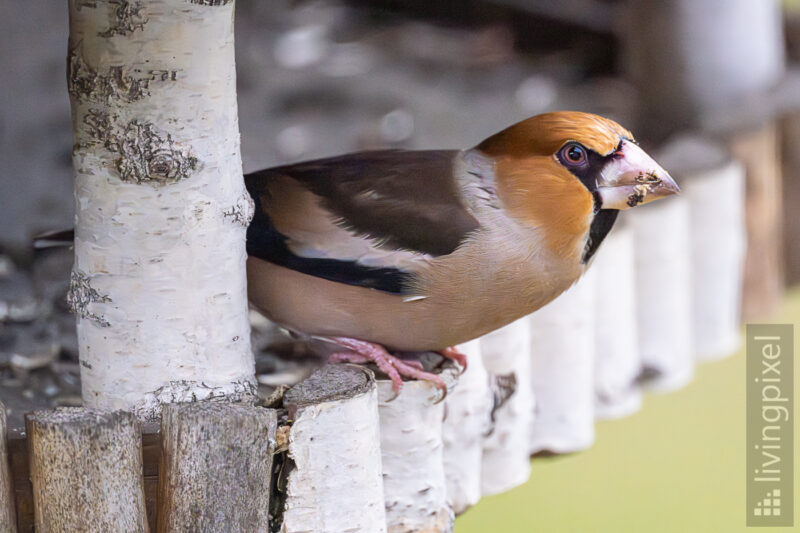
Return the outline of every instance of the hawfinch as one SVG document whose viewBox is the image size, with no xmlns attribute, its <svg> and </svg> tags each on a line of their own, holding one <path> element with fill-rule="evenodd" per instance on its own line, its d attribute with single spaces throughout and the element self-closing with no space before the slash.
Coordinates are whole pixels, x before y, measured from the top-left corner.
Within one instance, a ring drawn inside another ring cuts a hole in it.
<svg viewBox="0 0 800 533">
<path fill-rule="evenodd" d="M 428 379 L 443 388 L 438 377 L 422 371 L 419 363 L 398 358 L 393 352 L 436 351 L 463 362 L 463 357 L 451 347 L 495 330 L 546 305 L 580 278 L 621 211 L 680 191 L 670 175 L 636 144 L 631 133 L 607 118 L 579 112 L 555 112 L 532 117 L 501 131 L 468 150 L 370 151 L 267 169 L 245 176 L 246 186 L 256 204 L 256 213 L 247 233 L 247 274 L 251 303 L 272 320 L 291 331 L 335 345 L 332 361 L 373 362 L 400 388 L 402 377 Z"/>
</svg>

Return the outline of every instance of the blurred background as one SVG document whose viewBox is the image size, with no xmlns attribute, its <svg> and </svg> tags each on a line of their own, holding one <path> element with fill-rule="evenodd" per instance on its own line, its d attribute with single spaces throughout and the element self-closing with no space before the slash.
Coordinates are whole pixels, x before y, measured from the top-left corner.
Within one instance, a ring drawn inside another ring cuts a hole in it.
<svg viewBox="0 0 800 533">
<path fill-rule="evenodd" d="M 800 294 L 789 288 L 800 280 L 800 72 L 800 0 L 439 0 L 357 0 L 279 1 L 237 0 L 236 39 L 242 153 L 245 171 L 301 160 L 372 148 L 465 148 L 517 121 L 549 110 L 570 109 L 603 114 L 620 122 L 684 184 L 699 183 L 687 194 L 693 209 L 687 223 L 691 236 L 723 219 L 727 225 L 698 244 L 717 257 L 729 257 L 728 268 L 693 262 L 709 278 L 730 277 L 723 304 L 737 326 L 741 304 L 744 320 L 800 322 Z M 597 445 L 583 454 L 535 460 L 531 481 L 507 494 L 487 499 L 458 520 L 458 531 L 734 531 L 744 527 L 744 363 L 742 354 L 702 368 L 686 389 L 669 396 L 647 397 L 644 411 L 624 420 L 603 422 L 597 428 Z M 65 80 L 67 4 L 43 0 L 4 0 L 7 16 L 0 18 L 0 376 L 0 399 L 9 405 L 12 417 L 35 405 L 69 405 L 79 401 L 77 346 L 62 296 L 70 265 L 69 255 L 35 257 L 28 246 L 33 234 L 72 225 L 71 122 Z M 736 353 L 738 336 L 723 343 L 708 359 Z M 714 244 L 729 237 L 733 245 L 715 254 Z M 643 374 L 666 371 L 644 364 Z M 729 178 L 724 173 L 731 165 L 740 170 Z M 714 211 L 724 203 L 733 210 Z"/>
</svg>

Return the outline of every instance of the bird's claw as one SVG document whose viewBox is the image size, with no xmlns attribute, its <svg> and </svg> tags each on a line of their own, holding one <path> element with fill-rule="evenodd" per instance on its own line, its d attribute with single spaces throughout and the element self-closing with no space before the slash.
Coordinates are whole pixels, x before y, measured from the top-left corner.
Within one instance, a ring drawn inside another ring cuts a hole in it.
<svg viewBox="0 0 800 533">
<path fill-rule="evenodd" d="M 329 358 L 330 363 L 341 363 L 346 362 L 360 364 L 375 363 L 381 371 L 388 376 L 392 383 L 393 396 L 385 401 L 393 401 L 399 394 L 403 386 L 402 377 L 431 382 L 441 393 L 441 397 L 437 399 L 435 403 L 440 403 L 447 396 L 447 387 L 443 380 L 437 375 L 423 370 L 422 362 L 418 361 L 401 359 L 392 355 L 381 346 L 370 342 L 354 339 L 337 337 L 330 340 L 349 351 L 333 353 Z M 463 354 L 456 353 L 464 358 Z"/>
<path fill-rule="evenodd" d="M 454 361 L 461 369 L 461 375 L 467 370 L 468 364 L 468 360 L 466 355 L 458 350 L 456 347 L 449 347 L 444 349 L 437 352 L 443 357 Z"/>
</svg>

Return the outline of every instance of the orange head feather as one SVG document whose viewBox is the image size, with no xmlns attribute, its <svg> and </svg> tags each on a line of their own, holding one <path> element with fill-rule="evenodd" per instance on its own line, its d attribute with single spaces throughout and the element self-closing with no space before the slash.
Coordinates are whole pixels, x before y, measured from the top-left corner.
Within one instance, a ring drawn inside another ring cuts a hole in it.
<svg viewBox="0 0 800 533">
<path fill-rule="evenodd" d="M 495 176 L 498 196 L 509 214 L 523 223 L 542 230 L 548 247 L 558 256 L 571 260 L 581 257 L 596 207 L 595 196 L 579 178 L 565 166 L 558 156 L 559 151 L 569 143 L 578 143 L 603 159 L 614 153 L 623 139 L 632 139 L 631 133 L 615 122 L 599 116 L 580 112 L 554 112 L 533 117 L 518 123 L 488 138 L 475 148 L 495 160 Z"/>
</svg>

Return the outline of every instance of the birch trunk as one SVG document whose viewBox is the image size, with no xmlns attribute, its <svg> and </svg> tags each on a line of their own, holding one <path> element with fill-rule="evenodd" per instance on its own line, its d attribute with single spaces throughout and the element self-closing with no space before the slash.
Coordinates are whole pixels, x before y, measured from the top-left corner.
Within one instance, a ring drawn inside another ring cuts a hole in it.
<svg viewBox="0 0 800 533">
<path fill-rule="evenodd" d="M 481 487 L 483 444 L 483 438 L 487 431 L 491 406 L 491 400 L 486 373 L 481 358 L 480 341 L 474 340 L 457 347 L 468 359 L 468 367 L 459 378 L 457 387 L 445 399 L 445 417 L 442 430 L 442 436 L 444 448 L 443 457 L 448 501 L 456 514 L 461 514 L 480 500 L 482 492 Z"/>
<path fill-rule="evenodd" d="M 533 391 L 536 400 L 531 442 L 531 453 L 567 453 L 587 449 L 594 441 L 594 359 L 595 355 L 594 296 L 594 274 L 591 268 L 578 283 L 553 301 L 530 316 L 531 336 L 531 371 Z"/>
<path fill-rule="evenodd" d="M 350 365 L 336 365 L 325 367 L 288 391 L 284 399 L 292 424 L 289 436 L 288 455 L 295 467 L 289 472 L 285 498 L 283 522 L 280 531 L 284 533 L 379 533 L 386 532 L 386 519 L 381 473 L 381 455 L 376 384 L 372 373 L 365 369 Z"/>
<path fill-rule="evenodd" d="M 443 462 L 443 434 L 444 402 L 435 403 L 440 399 L 440 393 L 431 383 L 423 381 L 404 381 L 402 392 L 394 398 L 391 381 L 379 379 L 378 383 L 381 448 L 387 528 L 388 533 L 451 533 L 454 525 L 454 513 L 447 499 L 446 483 Z M 449 384 L 455 381 L 453 367 L 439 374 Z"/>
<path fill-rule="evenodd" d="M 503 493 L 526 482 L 530 474 L 530 450 L 531 434 L 534 412 L 534 400 L 531 379 L 531 333 L 530 319 L 523 318 L 481 338 L 481 345 L 483 360 L 491 382 L 494 396 L 489 432 L 484 441 L 484 452 L 482 466 L 482 494 L 489 495 Z"/>
<path fill-rule="evenodd" d="M 213 397 L 243 397 L 254 391 L 254 364 L 249 342 L 245 273 L 245 230 L 252 213 L 252 202 L 244 189 L 239 148 L 233 33 L 233 0 L 132 0 L 121 2 L 71 0 L 68 81 L 73 115 L 76 220 L 75 259 L 69 300 L 78 318 L 83 397 L 88 407 L 133 409 L 141 417 L 153 417 L 163 402 L 193 401 Z"/>
<path fill-rule="evenodd" d="M 632 228 L 624 223 L 614 228 L 602 244 L 591 267 L 594 271 L 597 279 L 595 301 L 596 322 L 595 327 L 596 356 L 595 361 L 595 416 L 600 419 L 611 419 L 627 416 L 639 410 L 641 403 L 641 393 L 637 382 L 642 366 L 638 348 L 639 322 L 636 311 L 634 260 L 634 237 Z"/>
<path fill-rule="evenodd" d="M 645 385 L 652 390 L 667 392 L 683 387 L 691 380 L 694 372 L 694 357 L 692 341 L 689 217 L 688 203 L 684 197 L 680 196 L 639 207 L 631 212 L 628 218 L 634 228 L 636 301 L 637 316 L 642 318 L 639 322 L 639 350 L 644 371 Z"/>
<path fill-rule="evenodd" d="M 744 205 L 745 171 L 741 164 L 733 160 L 727 150 L 712 138 L 696 135 L 684 135 L 672 140 L 662 151 L 660 159 L 681 181 L 683 195 L 688 203 L 691 253 L 691 290 L 693 350 L 699 360 L 717 359 L 735 353 L 740 344 L 742 282 L 746 242 Z"/>
</svg>

